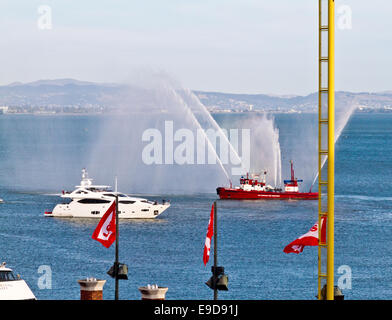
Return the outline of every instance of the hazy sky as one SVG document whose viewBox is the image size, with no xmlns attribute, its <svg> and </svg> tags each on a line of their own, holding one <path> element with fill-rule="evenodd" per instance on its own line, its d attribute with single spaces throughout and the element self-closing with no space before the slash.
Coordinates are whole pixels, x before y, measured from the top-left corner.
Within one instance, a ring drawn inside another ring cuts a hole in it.
<svg viewBox="0 0 392 320">
<path fill-rule="evenodd" d="M 121 82 L 132 76 L 133 69 L 162 70 L 170 74 L 186 87 L 195 90 L 218 91 L 238 93 L 305 94 L 317 91 L 318 23 L 318 0 L 145 0 L 141 1 L 125 0 L 0 0 L 0 85 L 17 81 L 26 82 L 40 79 L 75 78 L 80 80 L 104 82 Z M 392 2 L 385 0 L 336 0 L 337 20 L 341 17 L 339 7 L 348 6 L 352 13 L 351 29 L 336 29 L 336 89 L 352 91 L 375 91 L 392 90 L 391 74 L 392 68 Z M 43 18 L 47 12 L 40 6 L 48 6 L 51 11 L 51 29 L 42 29 Z"/>
</svg>

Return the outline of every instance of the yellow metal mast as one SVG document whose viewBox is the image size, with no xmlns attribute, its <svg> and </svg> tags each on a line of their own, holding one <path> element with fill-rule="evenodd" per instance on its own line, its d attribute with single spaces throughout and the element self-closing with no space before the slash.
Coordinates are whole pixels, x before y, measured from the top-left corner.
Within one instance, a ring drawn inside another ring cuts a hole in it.
<svg viewBox="0 0 392 320">
<path fill-rule="evenodd" d="M 335 108 L 335 96 L 334 73 L 335 63 L 334 54 L 335 48 L 334 43 L 335 27 L 335 5 L 334 0 L 319 0 L 319 165 L 319 181 L 318 185 L 319 197 L 319 227 L 318 266 L 318 299 L 322 298 L 321 291 L 325 284 L 327 285 L 326 299 L 330 300 L 334 300 L 334 146 L 335 140 L 334 136 Z M 321 220 L 327 217 L 327 223 L 326 242 L 322 242 L 321 233 Z M 327 175 L 321 170 L 325 162 L 327 165 Z"/>
<path fill-rule="evenodd" d="M 334 150 L 335 144 L 335 0 L 329 0 L 329 9 L 328 18 L 329 22 L 328 43 L 329 58 L 328 71 L 328 84 L 329 88 L 328 97 L 328 116 L 329 120 L 328 131 L 328 206 L 327 231 L 327 239 L 328 243 L 327 258 L 327 300 L 334 300 L 334 168 L 335 154 Z"/>
</svg>

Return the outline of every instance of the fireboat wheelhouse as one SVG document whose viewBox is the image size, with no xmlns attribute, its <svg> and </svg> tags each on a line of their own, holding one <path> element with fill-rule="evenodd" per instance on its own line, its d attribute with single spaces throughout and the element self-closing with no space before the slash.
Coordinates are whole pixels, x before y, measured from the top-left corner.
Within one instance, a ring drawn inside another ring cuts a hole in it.
<svg viewBox="0 0 392 320">
<path fill-rule="evenodd" d="M 240 187 L 234 187 L 230 186 L 230 188 L 220 187 L 217 188 L 217 193 L 221 199 L 247 200 L 268 199 L 286 199 L 309 200 L 318 200 L 318 192 L 299 192 L 299 183 L 303 181 L 296 178 L 294 173 L 293 162 L 290 160 L 291 168 L 291 180 L 284 180 L 284 190 L 266 184 L 266 171 L 264 171 L 264 177 L 260 179 L 260 175 L 253 174 L 250 178 L 248 172 L 245 179 L 245 177 L 240 178 Z"/>
</svg>

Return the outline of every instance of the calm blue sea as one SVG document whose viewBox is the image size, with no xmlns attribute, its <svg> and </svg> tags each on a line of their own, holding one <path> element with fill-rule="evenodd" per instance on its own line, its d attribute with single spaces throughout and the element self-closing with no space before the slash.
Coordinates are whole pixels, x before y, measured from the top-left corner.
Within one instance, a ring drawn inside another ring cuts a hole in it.
<svg viewBox="0 0 392 320">
<path fill-rule="evenodd" d="M 0 260 L 4 261 L 26 280 L 38 299 L 75 300 L 80 298 L 78 279 L 93 277 L 107 280 L 104 289 L 104 299 L 114 299 L 114 281 L 105 273 L 114 262 L 114 245 L 109 250 L 90 238 L 98 221 L 46 218 L 43 211 L 50 210 L 61 201 L 55 194 L 61 191 L 65 184 L 58 177 L 68 178 L 66 186 L 79 184 L 83 160 L 90 151 L 99 123 L 105 121 L 104 116 L 24 116 L 0 115 L 0 196 L 5 202 L 0 205 Z M 336 145 L 335 254 L 335 283 L 339 278 L 339 266 L 347 266 L 352 272 L 351 288 L 343 290 L 346 299 L 392 299 L 392 243 L 392 114 L 355 114 L 350 118 Z M 218 201 L 218 264 L 224 266 L 229 279 L 229 291 L 218 293 L 221 299 L 257 300 L 262 299 L 314 299 L 317 292 L 317 247 L 306 247 L 300 255 L 282 253 L 284 246 L 307 231 L 317 219 L 317 201 Z M 120 261 L 129 266 L 129 280 L 120 282 L 120 299 L 140 299 L 139 286 L 154 284 L 169 287 L 166 299 L 212 299 L 213 293 L 205 284 L 211 275 L 212 258 L 206 268 L 202 263 L 203 249 L 211 205 L 217 198 L 214 189 L 210 193 L 176 194 L 142 194 L 151 199 L 170 198 L 172 206 L 155 221 L 121 221 L 119 228 Z M 276 122 L 279 129 L 283 155 L 283 166 L 287 165 L 288 156 L 284 150 L 294 146 L 286 140 L 295 133 L 285 130 L 295 124 L 299 127 L 313 119 L 314 115 L 276 115 Z M 215 116 L 218 122 L 228 121 L 226 116 Z M 50 282 L 42 283 L 43 275 L 49 276 Z M 46 284 L 48 288 L 42 288 L 40 284 Z M 120 190 L 130 193 L 134 190 Z"/>
</svg>

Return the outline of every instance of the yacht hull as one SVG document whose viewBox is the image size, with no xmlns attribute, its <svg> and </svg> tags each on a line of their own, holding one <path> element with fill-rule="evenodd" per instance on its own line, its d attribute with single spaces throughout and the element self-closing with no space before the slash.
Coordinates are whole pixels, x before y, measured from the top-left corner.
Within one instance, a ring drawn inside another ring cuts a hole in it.
<svg viewBox="0 0 392 320">
<path fill-rule="evenodd" d="M 0 281 L 0 300 L 36 300 L 36 298 L 33 293 L 30 289 L 27 284 L 24 280 L 20 279 L 21 280 L 7 281 Z"/>
<path fill-rule="evenodd" d="M 45 212 L 45 216 L 54 217 L 77 218 L 101 218 L 110 207 L 110 203 L 106 204 L 80 204 L 75 201 L 68 204 L 60 204 L 56 205 L 52 212 Z M 154 219 L 157 217 L 170 207 L 170 203 L 158 204 L 143 203 L 143 207 L 139 204 L 123 204 L 119 203 L 119 219 Z"/>
<path fill-rule="evenodd" d="M 56 205 L 54 209 L 50 212 L 46 211 L 44 216 L 53 217 L 76 218 L 102 218 L 116 198 L 118 202 L 118 210 L 119 218 L 132 219 L 153 219 L 157 217 L 170 207 L 170 202 L 164 200 L 160 203 L 137 197 L 133 197 L 128 195 L 117 192 L 117 185 L 114 193 L 108 185 L 97 185 L 92 183 L 93 179 L 89 178 L 85 167 L 82 171 L 82 179 L 80 183 L 73 192 L 69 192 L 63 191 L 61 197 L 71 202 Z"/>
</svg>

